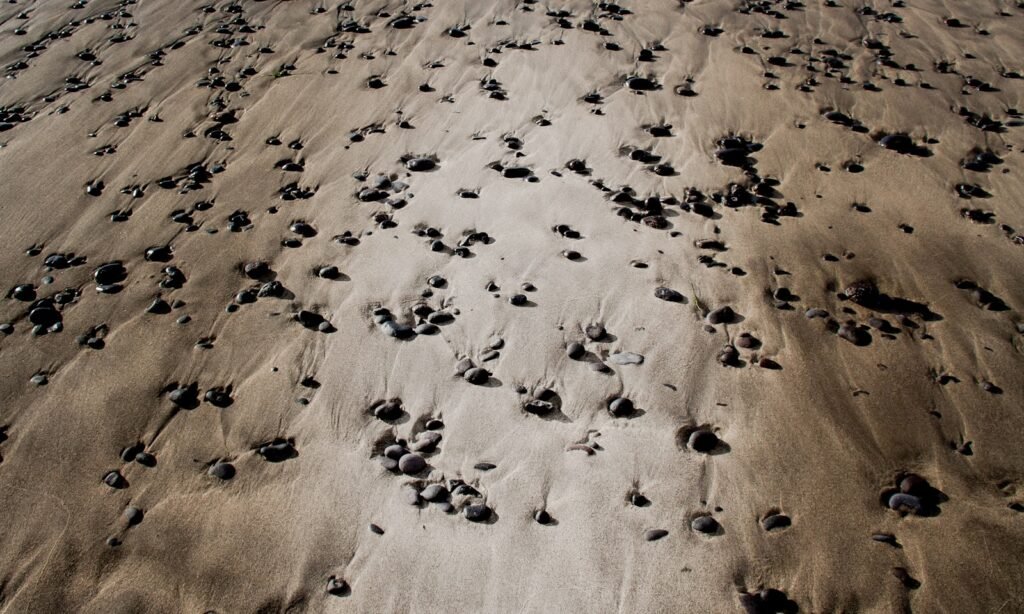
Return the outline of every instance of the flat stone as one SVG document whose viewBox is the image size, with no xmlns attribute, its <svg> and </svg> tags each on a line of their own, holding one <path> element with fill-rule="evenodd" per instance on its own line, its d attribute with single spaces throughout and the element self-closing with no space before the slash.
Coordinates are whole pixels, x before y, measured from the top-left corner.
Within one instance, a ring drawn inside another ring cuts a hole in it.
<svg viewBox="0 0 1024 614">
<path fill-rule="evenodd" d="M 608 359 L 611 362 L 618 365 L 638 365 L 644 363 L 644 356 L 642 355 L 630 352 L 622 352 L 611 354 Z"/>
</svg>

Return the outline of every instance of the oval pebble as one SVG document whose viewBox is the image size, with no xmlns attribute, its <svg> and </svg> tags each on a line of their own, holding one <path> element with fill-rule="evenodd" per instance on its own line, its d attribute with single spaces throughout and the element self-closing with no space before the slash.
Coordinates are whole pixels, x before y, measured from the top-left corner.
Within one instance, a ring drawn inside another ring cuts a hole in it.
<svg viewBox="0 0 1024 614">
<path fill-rule="evenodd" d="M 418 473 L 426 467 L 426 462 L 422 456 L 414 453 L 407 453 L 398 460 L 398 469 L 403 473 L 410 475 Z"/>
<path fill-rule="evenodd" d="M 720 525 L 713 517 L 706 515 L 695 517 L 691 522 L 691 528 L 696 532 L 707 534 L 713 534 L 717 532 Z"/>
</svg>

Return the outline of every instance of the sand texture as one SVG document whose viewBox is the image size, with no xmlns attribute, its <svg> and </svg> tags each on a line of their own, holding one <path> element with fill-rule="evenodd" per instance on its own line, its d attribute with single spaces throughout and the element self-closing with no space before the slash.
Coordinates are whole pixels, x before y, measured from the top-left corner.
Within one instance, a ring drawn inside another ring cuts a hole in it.
<svg viewBox="0 0 1024 614">
<path fill-rule="evenodd" d="M 1024 3 L 1007 0 L 622 0 L 437 0 L 433 2 L 281 0 L 8 0 L 0 9 L 0 399 L 0 612 L 173 613 L 329 612 L 1024 613 L 1024 78 Z"/>
</svg>

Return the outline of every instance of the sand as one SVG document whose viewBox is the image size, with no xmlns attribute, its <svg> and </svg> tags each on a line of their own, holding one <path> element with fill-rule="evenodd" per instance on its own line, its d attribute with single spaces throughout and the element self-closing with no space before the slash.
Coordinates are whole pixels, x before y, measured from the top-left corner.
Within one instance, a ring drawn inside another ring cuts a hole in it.
<svg viewBox="0 0 1024 614">
<path fill-rule="evenodd" d="M 0 272 L 6 293 L 0 309 L 0 607 L 1 612 L 1023 612 L 1024 604 L 1023 290 L 1021 286 L 1024 104 L 1024 6 L 1007 1 L 775 2 L 635 0 L 615 3 L 439 0 L 432 3 L 271 1 L 229 2 L 18 1 L 0 6 L 0 190 Z"/>
</svg>

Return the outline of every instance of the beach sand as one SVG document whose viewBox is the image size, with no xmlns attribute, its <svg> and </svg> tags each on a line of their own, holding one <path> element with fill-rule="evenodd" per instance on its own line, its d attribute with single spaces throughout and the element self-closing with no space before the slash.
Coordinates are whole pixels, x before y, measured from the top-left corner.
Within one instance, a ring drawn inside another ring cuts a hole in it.
<svg viewBox="0 0 1024 614">
<path fill-rule="evenodd" d="M 1024 332 L 1021 260 L 1024 256 L 1024 5 L 1015 2 L 702 0 L 393 2 L 20 0 L 0 5 L 0 220 L 0 323 L 0 612 L 956 612 L 1024 612 Z"/>
</svg>

